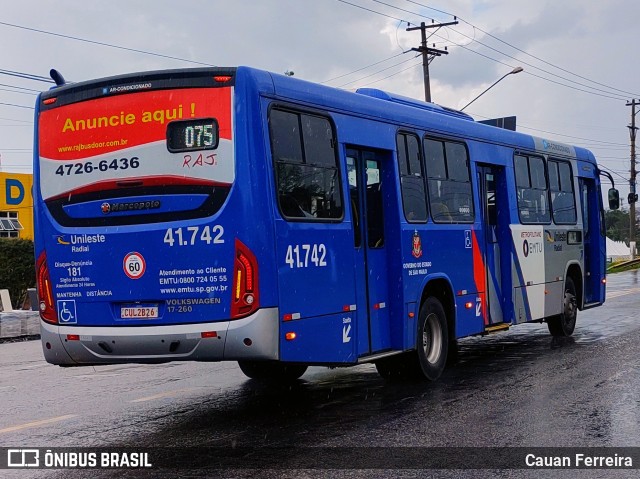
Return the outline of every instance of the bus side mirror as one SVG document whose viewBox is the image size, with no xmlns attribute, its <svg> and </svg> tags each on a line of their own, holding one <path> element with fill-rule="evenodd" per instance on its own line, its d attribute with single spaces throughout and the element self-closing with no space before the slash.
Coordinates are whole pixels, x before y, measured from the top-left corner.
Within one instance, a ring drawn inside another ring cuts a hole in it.
<svg viewBox="0 0 640 479">
<path fill-rule="evenodd" d="M 620 201 L 619 198 L 619 194 L 618 190 L 614 188 L 609 188 L 608 193 L 609 209 L 614 210 L 620 209 L 619 208 Z"/>
</svg>

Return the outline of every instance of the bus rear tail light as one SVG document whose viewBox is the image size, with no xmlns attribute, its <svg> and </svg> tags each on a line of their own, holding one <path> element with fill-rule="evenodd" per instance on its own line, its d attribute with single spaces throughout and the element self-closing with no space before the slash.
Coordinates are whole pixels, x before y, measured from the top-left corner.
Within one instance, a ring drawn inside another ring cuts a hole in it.
<svg viewBox="0 0 640 479">
<path fill-rule="evenodd" d="M 57 313 L 54 307 L 54 303 L 52 290 L 52 286 L 46 260 L 46 252 L 43 252 L 39 257 L 36 264 L 37 274 L 38 294 L 40 315 L 43 320 L 54 325 L 58 323 Z"/>
<path fill-rule="evenodd" d="M 235 319 L 249 315 L 256 311 L 259 306 L 258 275 L 258 269 L 256 257 L 246 245 L 236 239 L 235 244 L 235 255 L 234 276 L 232 290 L 231 317 Z"/>
</svg>

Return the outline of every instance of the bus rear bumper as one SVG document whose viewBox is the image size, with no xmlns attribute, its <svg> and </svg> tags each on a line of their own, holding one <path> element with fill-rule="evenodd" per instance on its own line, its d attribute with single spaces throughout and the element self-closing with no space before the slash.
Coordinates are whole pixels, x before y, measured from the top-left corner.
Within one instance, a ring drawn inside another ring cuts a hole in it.
<svg viewBox="0 0 640 479">
<path fill-rule="evenodd" d="M 155 363 L 173 361 L 215 361 L 248 359 L 259 360 L 279 360 L 279 317 L 277 308 L 264 308 L 245 318 L 229 321 L 178 325 L 109 327 L 54 325 L 41 321 L 41 338 L 45 358 L 49 363 L 68 366 L 77 365 L 126 363 Z"/>
</svg>

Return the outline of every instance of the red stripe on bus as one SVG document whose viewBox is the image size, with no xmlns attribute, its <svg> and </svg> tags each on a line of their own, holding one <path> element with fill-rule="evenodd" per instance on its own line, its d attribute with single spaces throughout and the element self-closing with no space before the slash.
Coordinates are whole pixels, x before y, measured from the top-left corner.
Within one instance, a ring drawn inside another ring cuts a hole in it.
<svg viewBox="0 0 640 479">
<path fill-rule="evenodd" d="M 472 243 L 473 265 L 474 282 L 479 296 L 481 299 L 481 311 L 485 326 L 488 325 L 488 320 L 489 320 L 486 309 L 486 269 L 477 239 L 475 230 L 472 230 Z"/>
<path fill-rule="evenodd" d="M 90 193 L 98 191 L 116 191 L 120 189 L 133 186 L 138 187 L 165 186 L 199 186 L 222 187 L 231 187 L 230 183 L 219 182 L 195 178 L 187 178 L 179 176 L 168 176 L 154 176 L 106 180 L 86 185 L 60 194 L 46 199 L 46 201 L 56 200 L 71 195 L 76 195 Z"/>
</svg>

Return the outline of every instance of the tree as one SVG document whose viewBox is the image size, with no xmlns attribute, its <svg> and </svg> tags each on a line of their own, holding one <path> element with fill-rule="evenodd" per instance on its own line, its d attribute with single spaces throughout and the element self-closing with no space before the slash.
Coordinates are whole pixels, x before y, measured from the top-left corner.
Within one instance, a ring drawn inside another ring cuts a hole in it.
<svg viewBox="0 0 640 479">
<path fill-rule="evenodd" d="M 629 212 L 622 209 L 618 210 L 610 210 L 605 212 L 606 236 L 615 241 L 623 241 L 628 244 L 629 240 L 630 227 L 629 222 Z M 636 237 L 638 237 L 638 233 L 639 231 L 637 218 L 636 220 Z"/>
<path fill-rule="evenodd" d="M 19 308 L 21 306 L 26 294 L 27 288 L 35 287 L 35 266 L 33 242 L 26 239 L 0 238 L 0 289 L 8 289 L 10 293 L 11 301 L 14 307 Z"/>
</svg>

